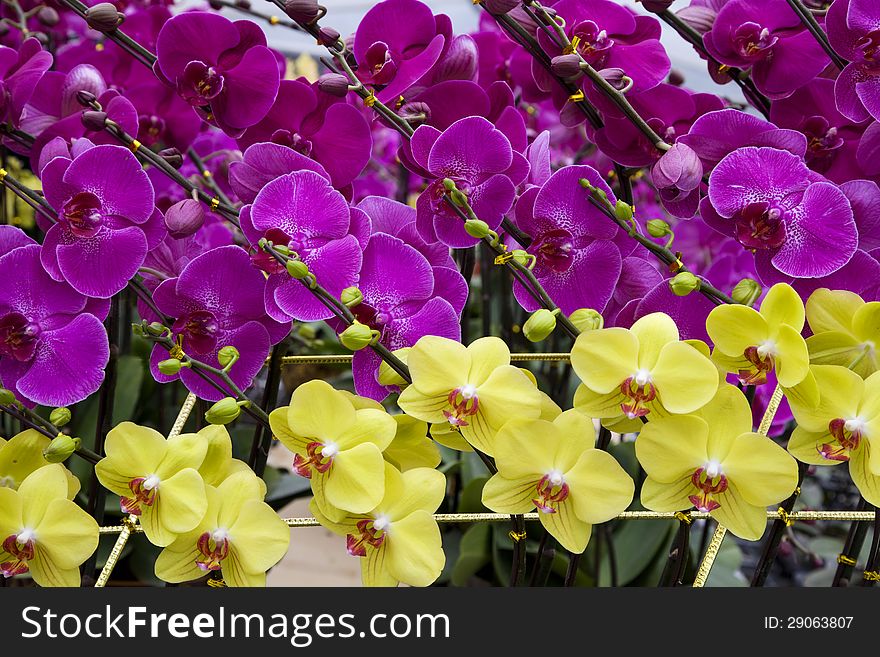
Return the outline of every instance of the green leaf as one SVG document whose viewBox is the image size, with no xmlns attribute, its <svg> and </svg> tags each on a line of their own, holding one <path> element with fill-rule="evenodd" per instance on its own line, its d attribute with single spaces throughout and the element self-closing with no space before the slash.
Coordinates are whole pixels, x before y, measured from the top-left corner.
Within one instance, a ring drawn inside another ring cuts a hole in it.
<svg viewBox="0 0 880 657">
<path fill-rule="evenodd" d="M 630 520 L 618 523 L 618 527 L 612 534 L 612 538 L 617 569 L 617 586 L 625 586 L 631 583 L 652 568 L 657 562 L 661 562 L 661 572 L 668 554 L 667 547 L 677 527 L 677 523 L 651 520 Z M 602 560 L 600 568 L 600 585 L 611 586 L 611 571 L 607 544 L 602 544 Z M 590 543 L 592 547 L 599 536 L 598 528 L 594 527 Z M 645 585 L 651 586 L 656 585 L 656 581 L 648 581 L 646 577 Z"/>
<path fill-rule="evenodd" d="M 465 487 L 461 494 L 459 501 L 458 508 L 458 513 L 484 513 L 490 511 L 482 503 L 482 493 L 484 485 L 488 481 L 488 477 L 482 476 L 471 480 Z"/>
<path fill-rule="evenodd" d="M 451 581 L 454 586 L 466 586 L 471 577 L 492 561 L 491 546 L 491 531 L 488 523 L 478 523 L 471 526 L 462 536 L 459 548 L 459 555 L 452 572 Z"/>
</svg>

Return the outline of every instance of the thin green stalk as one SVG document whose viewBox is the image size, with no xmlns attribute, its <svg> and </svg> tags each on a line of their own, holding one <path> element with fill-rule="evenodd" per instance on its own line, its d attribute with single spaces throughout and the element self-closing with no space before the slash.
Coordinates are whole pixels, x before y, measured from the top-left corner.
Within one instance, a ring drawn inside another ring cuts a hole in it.
<svg viewBox="0 0 880 657">
<path fill-rule="evenodd" d="M 267 413 L 276 406 L 280 384 L 282 359 L 287 352 L 288 341 L 284 340 L 273 347 L 267 372 L 263 397 L 261 406 Z M 265 470 L 268 455 L 271 444 L 272 432 L 265 429 L 264 425 L 258 423 L 253 435 L 248 463 L 258 477 L 262 477 Z"/>
<path fill-rule="evenodd" d="M 846 66 L 849 63 L 833 49 L 827 36 L 818 22 L 809 10 L 798 0 L 787 0 L 787 2 L 798 17 L 803 25 L 813 36 L 817 42 L 829 56 L 836 67 L 842 71 Z"/>
</svg>

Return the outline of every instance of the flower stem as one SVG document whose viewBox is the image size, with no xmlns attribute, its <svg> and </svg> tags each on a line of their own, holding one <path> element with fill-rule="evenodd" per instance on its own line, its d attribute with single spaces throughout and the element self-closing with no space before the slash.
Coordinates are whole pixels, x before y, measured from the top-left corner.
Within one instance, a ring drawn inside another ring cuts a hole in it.
<svg viewBox="0 0 880 657">
<path fill-rule="evenodd" d="M 579 568 L 579 564 L 583 553 L 572 553 L 569 554 L 569 560 L 563 585 L 565 587 L 570 587 L 574 586 Z"/>
<path fill-rule="evenodd" d="M 298 31 L 303 31 L 296 23 L 288 19 L 285 19 L 278 16 L 265 14 L 243 6 L 237 3 L 229 2 L 226 0 L 211 0 L 210 4 L 219 6 L 229 8 L 234 10 L 262 20 L 273 26 L 279 26 Z"/>
<path fill-rule="evenodd" d="M 204 183 L 216 196 L 225 205 L 231 207 L 233 206 L 232 202 L 219 186 L 212 174 L 206 167 L 202 159 L 192 146 L 187 151 L 188 156 L 196 166 Z"/>
<path fill-rule="evenodd" d="M 874 506 L 875 518 L 873 525 L 873 537 L 868 559 L 866 565 L 861 586 L 866 587 L 873 587 L 878 580 L 878 567 L 880 567 L 880 509 Z"/>
<path fill-rule="evenodd" d="M 53 224 L 57 222 L 57 214 L 55 210 L 43 196 L 35 192 L 12 176 L 5 168 L 0 168 L 0 180 L 5 188 L 10 190 L 31 206 L 36 211 L 43 215 L 49 222 Z"/>
<path fill-rule="evenodd" d="M 118 28 L 102 33 L 109 39 L 118 45 L 141 63 L 150 69 L 157 60 L 156 56 L 120 30 Z M 70 9 L 85 20 L 86 18 L 86 13 L 89 8 L 78 0 L 59 0 L 59 4 Z"/>
<path fill-rule="evenodd" d="M 665 568 L 657 585 L 662 587 L 679 586 L 682 582 L 690 553 L 690 530 L 692 521 L 688 515 L 679 519 L 679 525 L 676 536 L 672 543 Z"/>
<path fill-rule="evenodd" d="M 261 407 L 267 412 L 274 408 L 277 402 L 280 384 L 282 359 L 287 351 L 287 339 L 272 348 Z M 248 464 L 258 477 L 262 477 L 265 470 L 268 455 L 271 444 L 272 432 L 267 430 L 263 424 L 258 423 L 253 435 Z"/>
<path fill-rule="evenodd" d="M 838 69 L 843 70 L 846 66 L 849 63 L 837 53 L 830 44 L 828 37 L 818 22 L 809 10 L 804 6 L 800 0 L 786 0 L 788 4 L 798 17 L 806 29 L 810 32 Z"/>
<path fill-rule="evenodd" d="M 862 522 L 852 522 L 850 527 L 841 552 L 838 558 L 838 565 L 831 587 L 839 587 L 844 585 L 844 580 L 848 581 L 857 560 L 867 534 L 868 523 Z M 861 511 L 867 511 L 870 505 L 862 496 L 856 510 Z"/>
</svg>

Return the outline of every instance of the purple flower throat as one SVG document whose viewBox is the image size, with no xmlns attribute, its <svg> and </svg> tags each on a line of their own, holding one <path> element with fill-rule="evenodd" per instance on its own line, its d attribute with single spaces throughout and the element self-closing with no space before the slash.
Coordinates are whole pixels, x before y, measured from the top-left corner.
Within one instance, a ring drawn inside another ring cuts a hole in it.
<svg viewBox="0 0 880 657">
<path fill-rule="evenodd" d="M 40 329 L 38 325 L 19 312 L 11 312 L 0 318 L 0 356 L 9 356 L 20 362 L 30 361 L 34 355 L 40 335 Z"/>
</svg>

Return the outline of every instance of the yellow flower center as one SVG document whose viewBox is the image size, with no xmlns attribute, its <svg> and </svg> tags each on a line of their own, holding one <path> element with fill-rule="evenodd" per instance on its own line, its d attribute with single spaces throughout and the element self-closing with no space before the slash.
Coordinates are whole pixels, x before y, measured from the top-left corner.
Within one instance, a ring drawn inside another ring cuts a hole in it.
<svg viewBox="0 0 880 657">
<path fill-rule="evenodd" d="M 656 398 L 656 389 L 653 384 L 653 380 L 650 370 L 640 369 L 621 383 L 620 390 L 628 401 L 621 403 L 620 407 L 623 413 L 630 419 L 645 416 L 651 411 L 646 405 Z"/>
<path fill-rule="evenodd" d="M 862 418 L 856 417 L 848 419 L 837 418 L 829 422 L 829 432 L 834 440 L 817 446 L 817 451 L 824 459 L 841 462 L 849 460 L 852 452 L 858 449 L 865 435 L 866 423 Z"/>
<path fill-rule="evenodd" d="M 444 410 L 443 413 L 450 425 L 456 429 L 463 426 L 468 426 L 469 423 L 467 419 L 477 413 L 479 409 L 479 399 L 476 387 L 470 384 L 466 384 L 455 389 L 450 392 L 447 399 L 452 410 Z"/>
<path fill-rule="evenodd" d="M 339 452 L 339 446 L 335 443 L 331 441 L 324 443 L 315 441 L 307 444 L 307 458 L 296 453 L 293 464 L 293 470 L 302 477 L 311 478 L 313 470 L 323 474 L 328 471 L 332 465 L 333 459 Z"/>
<path fill-rule="evenodd" d="M 213 572 L 221 569 L 222 561 L 228 556 L 229 550 L 229 539 L 228 530 L 219 527 L 212 532 L 203 532 L 199 537 L 197 541 L 197 548 L 200 554 L 195 563 L 199 569 L 205 572 Z"/>
<path fill-rule="evenodd" d="M 380 515 L 375 518 L 366 518 L 359 521 L 356 525 L 357 533 L 348 534 L 346 537 L 346 549 L 351 556 L 364 557 L 367 555 L 367 548 L 372 547 L 378 549 L 383 543 L 387 535 L 387 531 L 391 524 L 389 519 L 384 515 Z"/>
<path fill-rule="evenodd" d="M 120 497 L 120 506 L 122 511 L 127 514 L 140 516 L 142 511 L 142 506 L 152 506 L 155 502 L 157 496 L 160 483 L 159 477 L 154 474 L 145 477 L 141 477 L 133 479 L 129 482 L 129 489 L 133 492 L 133 497 Z"/>
<path fill-rule="evenodd" d="M 11 556 L 10 560 L 0 563 L 0 572 L 6 579 L 29 571 L 28 561 L 34 559 L 35 549 L 35 531 L 30 528 L 24 528 L 18 534 L 10 535 L 3 541 L 2 546 L 3 551 Z"/>
<path fill-rule="evenodd" d="M 709 461 L 703 467 L 696 469 L 691 478 L 692 485 L 697 489 L 697 494 L 691 495 L 687 498 L 699 511 L 708 512 L 720 508 L 721 504 L 714 498 L 728 490 L 728 481 L 726 477 L 721 471 L 720 463 L 716 461 Z"/>
<path fill-rule="evenodd" d="M 558 505 L 568 497 L 569 493 L 569 487 L 565 481 L 563 473 L 558 470 L 554 469 L 543 476 L 536 486 L 537 496 L 531 500 L 532 502 L 540 512 L 549 514 L 556 513 Z"/>
</svg>

